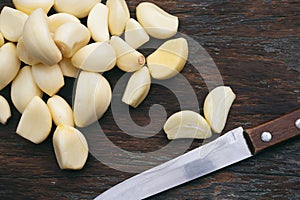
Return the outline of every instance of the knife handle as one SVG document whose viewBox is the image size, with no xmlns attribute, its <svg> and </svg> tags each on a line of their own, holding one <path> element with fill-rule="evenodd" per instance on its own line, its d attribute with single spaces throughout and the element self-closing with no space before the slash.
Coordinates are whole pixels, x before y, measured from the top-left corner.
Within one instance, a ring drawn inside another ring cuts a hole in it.
<svg viewBox="0 0 300 200">
<path fill-rule="evenodd" d="M 278 118 L 253 128 L 248 129 L 245 131 L 246 137 L 249 141 L 251 147 L 252 153 L 255 154 L 269 147 L 289 139 L 296 136 L 300 136 L 300 109 L 295 111 Z"/>
</svg>

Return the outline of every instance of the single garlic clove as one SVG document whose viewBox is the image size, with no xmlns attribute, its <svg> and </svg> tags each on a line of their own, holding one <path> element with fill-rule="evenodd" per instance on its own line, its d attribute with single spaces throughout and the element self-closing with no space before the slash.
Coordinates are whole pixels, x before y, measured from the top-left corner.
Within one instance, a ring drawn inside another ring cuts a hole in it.
<svg viewBox="0 0 300 200">
<path fill-rule="evenodd" d="M 212 133 L 209 125 L 203 117 L 199 114 L 193 111 L 184 110 L 176 113 L 169 117 L 164 126 L 164 130 L 169 140 L 183 138 L 189 138 L 204 139 L 208 138 L 212 136 Z"/>
<path fill-rule="evenodd" d="M 53 136 L 53 145 L 56 157 L 58 164 L 61 169 L 75 170 L 79 170 L 82 169 L 86 162 L 87 161 L 89 149 L 88 148 L 88 144 L 83 134 L 78 130 L 72 127 L 67 125 L 61 124 L 56 129 Z"/>
<path fill-rule="evenodd" d="M 140 104 L 146 97 L 149 92 L 151 84 L 151 77 L 149 71 L 147 67 L 143 67 L 143 68 L 139 70 L 132 74 L 131 78 L 130 78 L 123 95 L 122 101 L 127 104 L 135 108 L 139 106 Z"/>
<path fill-rule="evenodd" d="M 85 127 L 91 124 L 101 118 L 108 108 L 111 102 L 112 94 L 111 88 L 108 82 L 101 74 L 93 72 L 81 71 L 77 80 L 75 97 L 74 102 L 74 118 L 75 124 L 79 127 Z"/>
<path fill-rule="evenodd" d="M 49 21 L 49 26 L 50 32 L 55 33 L 56 30 L 62 25 L 69 22 L 76 22 L 80 23 L 80 20 L 76 17 L 73 15 L 66 13 L 57 13 L 52 15 L 48 17 Z"/>
<path fill-rule="evenodd" d="M 1 32 L 0 33 L 0 47 L 4 45 L 5 41 L 3 36 Z"/>
<path fill-rule="evenodd" d="M 120 37 L 116 36 L 112 36 L 110 42 L 111 46 L 112 45 L 116 52 L 117 56 L 117 66 L 122 70 L 126 72 L 133 72 L 138 70 L 142 68 L 145 64 L 145 57 L 139 52 L 134 49 L 122 39 Z"/>
<path fill-rule="evenodd" d="M 11 98 L 14 105 L 20 113 L 24 113 L 23 112 L 30 101 L 36 96 L 42 97 L 43 93 L 42 92 L 36 84 L 33 78 L 32 72 L 32 68 L 29 66 L 24 66 L 20 71 L 17 76 L 12 83 L 11 88 Z"/>
<path fill-rule="evenodd" d="M 53 121 L 57 126 L 61 124 L 67 125 L 70 126 L 74 126 L 73 112 L 69 104 L 61 97 L 57 95 L 54 95 L 54 96 L 48 99 L 47 104 L 49 109 L 52 116 Z"/>
<path fill-rule="evenodd" d="M 12 0 L 14 5 L 18 10 L 22 11 L 27 14 L 31 14 L 32 12 L 38 8 L 42 8 L 46 14 L 47 13 L 48 13 L 53 5 L 54 5 L 54 0 Z"/>
<path fill-rule="evenodd" d="M 108 23 L 108 18 L 109 10 L 107 6 L 101 3 L 97 3 L 90 12 L 87 19 L 87 26 L 91 33 L 92 37 L 94 41 L 99 42 L 109 41 L 110 35 L 109 36 Z"/>
<path fill-rule="evenodd" d="M 204 115 L 207 121 L 210 125 L 213 131 L 217 133 L 221 133 L 225 126 L 227 119 L 228 114 L 232 104 L 236 97 L 231 88 L 226 86 L 219 86 L 211 91 L 207 96 L 204 103 Z"/>
<path fill-rule="evenodd" d="M 36 9 L 28 18 L 25 24 L 23 32 L 23 39 L 24 45 L 30 55 L 34 58 L 38 60 L 43 64 L 51 66 L 56 64 L 62 59 L 62 55 L 60 51 L 54 42 L 51 35 L 48 24 L 49 24 L 48 18 L 44 11 L 40 8 Z"/>
<path fill-rule="evenodd" d="M 101 2 L 101 0 L 60 0 L 55 0 L 54 8 L 57 12 L 62 13 L 66 13 L 71 14 L 79 18 L 83 18 L 88 16 L 88 14 L 95 4 Z"/>
<path fill-rule="evenodd" d="M 89 31 L 85 26 L 80 23 L 74 22 L 69 22 L 60 26 L 56 31 L 54 35 L 54 40 L 56 44 L 60 50 L 64 58 L 71 58 L 79 49 L 85 46 L 89 43 L 91 36 Z"/>
<path fill-rule="evenodd" d="M 144 27 L 148 34 L 155 38 L 160 39 L 166 39 L 171 37 L 175 35 L 176 34 L 178 29 L 179 23 L 178 17 L 171 15 L 152 3 L 146 2 L 144 2 L 139 4 L 136 8 L 136 15 L 138 20 L 140 24 Z"/>
<path fill-rule="evenodd" d="M 0 122 L 1 124 L 5 125 L 7 121 L 11 116 L 11 111 L 10 106 L 7 101 L 4 97 L 0 95 Z"/>
<path fill-rule="evenodd" d="M 137 49 L 141 46 L 146 43 L 150 40 L 150 38 L 146 31 L 143 28 L 135 19 L 131 18 L 132 19 L 129 19 L 126 25 L 125 32 L 125 40 L 129 45 L 135 49 Z"/>
<path fill-rule="evenodd" d="M 39 61 L 31 56 L 26 48 L 25 48 L 23 40 L 23 37 L 20 37 L 18 41 L 16 50 L 17 56 L 21 61 L 28 65 L 34 65 L 40 63 Z"/>
<path fill-rule="evenodd" d="M 32 65 L 32 71 L 33 77 L 36 83 L 40 89 L 48 95 L 51 96 L 55 95 L 64 85 L 64 79 L 63 74 L 58 64 L 52 66 L 48 66 L 43 64 Z"/>
<path fill-rule="evenodd" d="M 60 61 L 59 65 L 64 76 L 68 77 L 75 78 L 78 76 L 79 70 L 79 69 L 74 66 L 73 65 L 71 61 L 71 59 L 65 58 L 64 58 Z"/>
<path fill-rule="evenodd" d="M 0 74 L 0 90 L 1 90 L 5 87 L 14 79 L 18 72 L 20 68 L 21 63 L 17 56 L 16 50 L 16 46 L 12 43 L 5 43 L 0 49 Z"/>
<path fill-rule="evenodd" d="M 117 36 L 121 35 L 124 31 L 127 22 L 130 18 L 130 15 L 129 10 L 127 4 L 125 0 L 107 0 L 106 5 L 109 9 L 109 16 L 108 20 L 109 30 L 112 36 L 113 35 L 117 35 Z"/>
<path fill-rule="evenodd" d="M 147 57 L 147 64 L 149 68 L 151 76 L 156 79 L 163 80 L 171 78 L 175 76 L 182 70 L 186 63 L 188 56 L 188 44 L 185 38 L 179 38 L 177 39 L 173 39 L 168 41 L 163 44 L 153 53 Z"/>
<path fill-rule="evenodd" d="M 2 10 L 0 16 L 0 26 L 1 32 L 5 39 L 12 42 L 17 42 L 19 38 L 22 34 L 24 25 L 28 17 L 28 15 L 18 10 L 5 6 Z"/>
<path fill-rule="evenodd" d="M 111 70 L 115 65 L 116 63 L 116 54 L 114 48 L 107 42 L 95 42 L 97 43 L 92 43 L 82 48 L 75 53 L 71 60 L 73 65 L 78 68 L 81 69 L 88 71 L 95 72 L 103 72 Z"/>
<path fill-rule="evenodd" d="M 38 144 L 42 142 L 47 138 L 50 133 L 52 125 L 52 120 L 50 112 L 47 106 L 43 100 L 39 97 L 35 96 L 26 107 L 26 108 L 23 113 L 19 122 L 16 132 L 18 134 L 22 137 L 36 144 Z"/>
</svg>

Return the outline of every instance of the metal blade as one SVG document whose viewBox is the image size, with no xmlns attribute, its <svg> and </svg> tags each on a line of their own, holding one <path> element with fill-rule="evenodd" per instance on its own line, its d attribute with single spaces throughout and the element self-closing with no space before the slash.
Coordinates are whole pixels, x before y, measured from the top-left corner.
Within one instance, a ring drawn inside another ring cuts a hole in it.
<svg viewBox="0 0 300 200">
<path fill-rule="evenodd" d="M 99 200 L 108 200 L 112 199 L 116 200 L 121 199 L 136 200 L 143 199 L 171 188 L 207 174 L 252 156 L 245 139 L 243 135 L 243 128 L 240 127 L 228 132 L 210 143 L 193 150 L 176 158 L 126 180 L 106 191 L 94 199 Z"/>
</svg>

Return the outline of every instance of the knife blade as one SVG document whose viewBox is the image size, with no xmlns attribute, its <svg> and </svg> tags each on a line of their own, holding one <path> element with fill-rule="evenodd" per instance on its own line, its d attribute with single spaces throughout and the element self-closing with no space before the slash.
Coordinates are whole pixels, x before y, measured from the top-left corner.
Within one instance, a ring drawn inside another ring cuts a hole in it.
<svg viewBox="0 0 300 200">
<path fill-rule="evenodd" d="M 300 109 L 274 120 L 258 126 L 254 128 L 246 130 L 240 127 L 228 132 L 222 136 L 211 142 L 195 149 L 178 157 L 130 178 L 109 189 L 95 198 L 97 200 L 121 199 L 136 200 L 143 199 L 182 184 L 238 162 L 249 158 L 267 148 L 281 142 L 300 135 Z"/>
</svg>

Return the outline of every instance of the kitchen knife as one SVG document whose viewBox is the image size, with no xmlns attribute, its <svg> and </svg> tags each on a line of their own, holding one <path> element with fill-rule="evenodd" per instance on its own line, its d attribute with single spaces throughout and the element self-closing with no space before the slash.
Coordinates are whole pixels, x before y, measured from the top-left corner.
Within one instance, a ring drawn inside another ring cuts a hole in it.
<svg viewBox="0 0 300 200">
<path fill-rule="evenodd" d="M 283 141 L 287 140 L 300 134 L 300 109 L 289 114 L 251 129 L 245 130 L 241 127 L 235 129 L 227 133 L 213 141 L 169 161 L 126 180 L 106 191 L 94 199 L 99 200 L 123 199 L 130 200 L 137 200 L 146 198 L 199 177 L 203 176 L 220 169 L 253 156 L 254 155 L 267 148 Z"/>
</svg>

